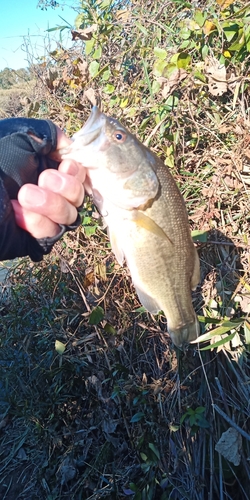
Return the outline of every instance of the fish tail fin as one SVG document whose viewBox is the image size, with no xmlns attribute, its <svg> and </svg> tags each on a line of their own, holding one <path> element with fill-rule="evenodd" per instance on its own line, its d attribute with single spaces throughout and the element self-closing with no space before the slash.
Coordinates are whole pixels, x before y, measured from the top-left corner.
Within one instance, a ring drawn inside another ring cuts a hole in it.
<svg viewBox="0 0 250 500">
<path fill-rule="evenodd" d="M 194 340 L 199 336 L 200 332 L 200 328 L 198 320 L 196 314 L 193 322 L 184 325 L 178 328 L 173 328 L 169 327 L 168 330 L 169 333 L 173 342 L 177 347 L 182 348 L 185 344 L 189 343 Z"/>
</svg>

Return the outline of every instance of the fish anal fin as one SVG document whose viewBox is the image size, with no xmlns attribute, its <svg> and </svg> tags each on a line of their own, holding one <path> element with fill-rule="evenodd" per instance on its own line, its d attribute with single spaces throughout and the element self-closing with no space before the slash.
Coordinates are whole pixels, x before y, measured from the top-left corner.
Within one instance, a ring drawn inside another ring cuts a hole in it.
<svg viewBox="0 0 250 500">
<path fill-rule="evenodd" d="M 147 310 L 149 312 L 153 314 L 157 314 L 160 310 L 160 308 L 157 302 L 151 297 L 146 293 L 140 289 L 136 284 L 135 287 L 138 296 L 141 303 Z"/>
<path fill-rule="evenodd" d="M 194 263 L 194 267 L 193 274 L 191 280 L 191 289 L 194 291 L 200 281 L 200 262 L 197 250 L 195 247 Z"/>
<path fill-rule="evenodd" d="M 123 265 L 125 258 L 124 252 L 122 248 L 120 246 L 118 242 L 114 232 L 109 228 L 108 230 L 109 236 L 110 241 L 113 253 L 114 253 L 117 260 L 120 265 L 123 266 Z"/>
</svg>

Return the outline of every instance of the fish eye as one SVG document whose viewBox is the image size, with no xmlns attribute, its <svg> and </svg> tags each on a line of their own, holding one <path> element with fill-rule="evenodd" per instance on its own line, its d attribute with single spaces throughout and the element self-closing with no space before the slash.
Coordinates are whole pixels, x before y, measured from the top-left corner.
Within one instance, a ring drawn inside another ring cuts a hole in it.
<svg viewBox="0 0 250 500">
<path fill-rule="evenodd" d="M 125 132 L 121 131 L 116 131 L 113 136 L 116 141 L 122 143 L 126 140 L 126 136 L 127 137 Z"/>
</svg>

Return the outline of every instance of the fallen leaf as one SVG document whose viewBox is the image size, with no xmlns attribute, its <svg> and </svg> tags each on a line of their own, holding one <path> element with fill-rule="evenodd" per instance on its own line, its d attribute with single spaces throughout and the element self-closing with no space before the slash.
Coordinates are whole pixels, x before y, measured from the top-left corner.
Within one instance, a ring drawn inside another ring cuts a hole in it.
<svg viewBox="0 0 250 500">
<path fill-rule="evenodd" d="M 205 61 L 204 71 L 207 76 L 208 80 L 208 85 L 209 91 L 212 95 L 216 96 L 220 96 L 227 91 L 227 78 L 225 65 L 220 63 L 218 60 L 211 56 L 208 56 Z"/>
<path fill-rule="evenodd" d="M 176 68 L 172 73 L 169 78 L 164 77 L 160 77 L 156 80 L 160 83 L 162 90 L 162 95 L 164 98 L 168 97 L 172 90 L 176 88 L 181 81 L 186 78 L 188 74 L 187 71 L 181 68 L 180 69 Z"/>
<path fill-rule="evenodd" d="M 97 101 L 96 97 L 95 96 L 95 92 L 93 88 L 90 88 L 84 91 L 84 97 L 87 98 L 88 101 L 90 101 L 90 103 L 94 106 L 98 104 Z"/>
<path fill-rule="evenodd" d="M 206 20 L 204 25 L 203 27 L 203 31 L 205 35 L 209 35 L 215 28 L 216 30 L 216 25 L 212 22 L 208 20 Z"/>
<path fill-rule="evenodd" d="M 221 10 L 225 10 L 235 1 L 233 0 L 216 0 L 217 4 L 220 6 Z"/>
<path fill-rule="evenodd" d="M 215 450 L 219 453 L 225 458 L 236 466 L 240 465 L 241 457 L 240 453 L 242 448 L 242 436 L 237 430 L 232 427 L 230 427 L 227 431 L 222 434 L 221 437 L 215 447 Z"/>
</svg>

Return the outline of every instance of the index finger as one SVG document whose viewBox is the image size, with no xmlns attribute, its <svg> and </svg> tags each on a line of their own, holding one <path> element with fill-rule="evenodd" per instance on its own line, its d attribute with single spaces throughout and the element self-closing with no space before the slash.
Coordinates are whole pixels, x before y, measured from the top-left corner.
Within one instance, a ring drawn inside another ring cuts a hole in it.
<svg viewBox="0 0 250 500">
<path fill-rule="evenodd" d="M 60 153 L 59 151 L 64 148 L 70 145 L 73 141 L 65 135 L 65 133 L 57 126 L 56 125 L 57 133 L 57 143 L 56 150 L 51 153 L 50 154 L 49 156 L 53 159 L 57 161 L 61 161 L 62 158 Z"/>
</svg>

